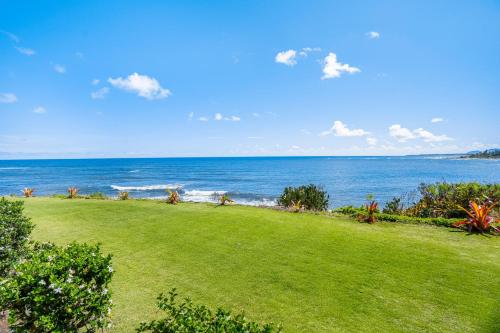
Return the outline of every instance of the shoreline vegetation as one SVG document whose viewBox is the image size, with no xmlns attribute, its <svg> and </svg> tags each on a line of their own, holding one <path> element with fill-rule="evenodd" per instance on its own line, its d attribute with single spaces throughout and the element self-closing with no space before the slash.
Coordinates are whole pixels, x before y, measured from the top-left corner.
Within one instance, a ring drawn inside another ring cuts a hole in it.
<svg viewBox="0 0 500 333">
<path fill-rule="evenodd" d="M 488 287 L 492 277 L 500 275 L 498 202 L 500 198 L 500 184 L 460 183 L 420 184 L 416 191 L 391 199 L 381 209 L 373 196 L 368 194 L 366 204 L 360 207 L 346 206 L 329 210 L 330 195 L 321 187 L 313 184 L 285 188 L 278 200 L 278 206 L 267 209 L 236 205 L 227 193 L 214 194 L 214 203 L 183 203 L 178 192 L 169 188 L 166 200 L 131 199 L 127 191 L 121 191 L 115 199 L 100 193 L 81 195 L 78 187 L 70 186 L 66 195 L 33 198 L 36 189 L 23 188 L 24 199 L 0 197 L 0 263 L 3 268 L 0 283 L 0 325 L 15 331 L 52 332 L 109 330 L 119 332 L 203 332 L 252 333 L 357 331 L 414 332 L 420 331 L 491 332 L 499 328 L 495 313 L 483 311 L 471 320 L 468 309 L 478 307 L 496 309 L 500 291 Z M 194 295 L 196 302 L 187 297 L 179 301 L 177 288 L 184 294 Z M 155 294 L 160 315 L 151 306 Z M 424 225 L 444 226 L 456 229 L 428 228 Z M 471 253 L 482 253 L 470 260 Z M 482 237 L 463 238 L 474 234 Z M 436 311 L 445 317 L 436 318 Z M 448 318 L 454 319 L 451 328 Z"/>
</svg>

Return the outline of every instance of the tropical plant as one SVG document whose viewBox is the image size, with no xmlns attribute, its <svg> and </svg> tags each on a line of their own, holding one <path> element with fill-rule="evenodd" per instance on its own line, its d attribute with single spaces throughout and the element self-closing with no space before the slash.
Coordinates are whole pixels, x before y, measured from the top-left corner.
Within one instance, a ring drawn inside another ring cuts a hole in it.
<svg viewBox="0 0 500 333">
<path fill-rule="evenodd" d="M 176 299 L 178 295 L 174 288 L 166 295 L 161 294 L 157 299 L 157 305 L 160 310 L 166 313 L 166 318 L 141 323 L 137 329 L 137 332 L 166 333 L 190 332 L 219 333 L 275 333 L 282 332 L 281 325 L 265 324 L 261 325 L 246 319 L 243 313 L 234 315 L 229 311 L 219 308 L 215 312 L 203 305 L 194 304 L 188 297 L 178 304 Z"/>
<path fill-rule="evenodd" d="M 68 191 L 68 198 L 72 199 L 77 198 L 79 190 L 78 188 L 74 187 L 69 187 L 67 191 Z"/>
<path fill-rule="evenodd" d="M 289 209 L 293 212 L 300 212 L 303 208 L 303 207 L 300 200 L 296 201 L 292 201 L 289 207 Z"/>
<path fill-rule="evenodd" d="M 453 224 L 453 226 L 459 228 L 465 226 L 469 232 L 476 231 L 481 233 L 496 232 L 500 232 L 500 228 L 494 225 L 500 221 L 489 214 L 497 204 L 490 201 L 487 201 L 480 205 L 472 200 L 469 205 L 470 209 L 468 210 L 462 207 L 459 207 L 465 211 L 468 216 L 466 220 L 460 221 Z"/>
<path fill-rule="evenodd" d="M 122 191 L 118 193 L 118 196 L 119 200 L 128 200 L 129 198 L 129 192 L 125 191 Z"/>
<path fill-rule="evenodd" d="M 167 203 L 175 205 L 179 203 L 181 201 L 180 196 L 178 192 L 174 190 L 174 191 L 167 189 L 167 193 L 169 193 L 167 199 Z"/>
<path fill-rule="evenodd" d="M 296 187 L 286 187 L 278 200 L 278 204 L 284 207 L 290 207 L 292 204 L 292 202 L 298 202 L 300 201 L 304 209 L 308 210 L 323 211 L 327 209 L 328 207 L 329 196 L 326 191 L 324 191 L 322 187 L 313 184 Z"/>
<path fill-rule="evenodd" d="M 372 200 L 366 204 L 365 208 L 365 212 L 358 215 L 358 220 L 369 223 L 371 223 L 371 224 L 376 222 L 376 215 L 375 215 L 378 211 L 378 203 L 374 200 Z"/>
<path fill-rule="evenodd" d="M 22 201 L 16 201 L 8 200 L 4 198 L 0 198 L 0 279 L 7 276 L 12 270 L 13 265 L 26 255 L 28 251 L 29 236 L 34 227 L 30 219 L 23 214 L 24 204 Z"/>
<path fill-rule="evenodd" d="M 22 191 L 22 192 L 24 196 L 24 197 L 29 198 L 27 197 L 32 197 L 35 190 L 34 188 L 24 188 Z"/>
<path fill-rule="evenodd" d="M 221 193 L 218 199 L 218 204 L 221 206 L 227 205 L 231 203 L 234 203 L 234 200 L 231 199 L 230 196 L 224 193 Z"/>
<path fill-rule="evenodd" d="M 65 247 L 59 247 L 49 243 L 36 244 L 25 260 L 14 265 L 15 273 L 8 277 L 0 286 L 0 310 L 8 310 L 9 326 L 10 332 L 34 332 L 38 333 L 53 332 L 95 332 L 99 329 L 106 327 L 110 324 L 109 317 L 112 305 L 111 296 L 108 288 L 113 272 L 111 265 L 111 257 L 102 255 L 99 246 L 73 243 Z"/>
</svg>

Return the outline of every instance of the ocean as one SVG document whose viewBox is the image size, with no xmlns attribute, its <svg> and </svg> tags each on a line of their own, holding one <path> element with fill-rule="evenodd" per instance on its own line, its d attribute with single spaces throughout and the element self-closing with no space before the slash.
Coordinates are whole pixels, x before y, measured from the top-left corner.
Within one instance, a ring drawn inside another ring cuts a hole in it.
<svg viewBox="0 0 500 333">
<path fill-rule="evenodd" d="M 500 160 L 465 159 L 429 156 L 413 156 L 409 157 L 252 157 L 230 158 L 155 158 L 99 159 L 35 160 L 0 160 L 0 195 L 21 195 L 23 187 L 32 187 L 36 189 L 35 195 L 49 195 L 66 192 L 69 186 L 78 186 L 81 195 L 99 192 L 116 197 L 119 191 L 129 191 L 131 197 L 159 199 L 166 197 L 166 189 L 177 189 L 183 200 L 197 202 L 213 201 L 213 193 L 228 193 L 237 203 L 249 205 L 273 205 L 284 187 L 313 183 L 324 187 L 330 195 L 330 206 L 359 205 L 365 202 L 367 194 L 372 194 L 379 202 L 383 203 L 395 196 L 414 191 L 421 182 L 444 182 L 475 181 L 490 183 L 500 183 Z"/>
</svg>

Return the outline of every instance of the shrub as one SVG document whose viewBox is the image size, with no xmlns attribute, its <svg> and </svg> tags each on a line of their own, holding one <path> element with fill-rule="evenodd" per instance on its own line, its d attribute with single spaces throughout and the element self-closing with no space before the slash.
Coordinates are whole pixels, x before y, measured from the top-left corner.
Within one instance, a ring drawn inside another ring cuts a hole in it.
<svg viewBox="0 0 500 333">
<path fill-rule="evenodd" d="M 32 197 L 35 190 L 34 188 L 24 188 L 22 191 L 22 192 L 24 196 L 24 197 L 29 198 L 27 197 Z"/>
<path fill-rule="evenodd" d="M 361 221 L 373 224 L 374 223 L 376 222 L 376 217 L 375 213 L 379 212 L 378 211 L 378 203 L 374 200 L 370 201 L 372 202 L 367 203 L 365 207 L 365 211 L 359 214 L 358 216 L 358 220 Z"/>
<path fill-rule="evenodd" d="M 110 325 L 109 316 L 111 309 L 111 295 L 107 288 L 113 273 L 111 266 L 111 257 L 102 255 L 99 246 L 72 243 L 66 247 L 58 247 L 49 243 L 35 245 L 34 250 L 27 256 L 25 261 L 14 265 L 15 273 L 0 286 L 0 302 L 1 310 L 8 310 L 10 329 L 14 332 L 93 332 L 99 329 Z"/>
<path fill-rule="evenodd" d="M 362 213 L 364 209 L 363 207 L 358 208 L 351 205 L 347 206 L 339 207 L 337 208 L 332 210 L 333 213 L 336 213 L 344 215 L 357 215 L 358 213 Z"/>
<path fill-rule="evenodd" d="M 467 220 L 457 222 L 453 224 L 453 226 L 459 228 L 463 226 L 466 226 L 469 232 L 476 231 L 483 233 L 494 232 L 500 232 L 500 229 L 492 224 L 499 222 L 495 218 L 489 215 L 495 204 L 491 202 L 486 202 L 481 205 L 477 204 L 477 203 L 473 201 L 469 203 L 470 210 L 461 207 L 466 213 L 468 216 Z"/>
<path fill-rule="evenodd" d="M 412 215 L 422 217 L 440 217 L 455 218 L 466 217 L 467 215 L 461 207 L 467 207 L 470 201 L 481 202 L 488 198 L 495 202 L 500 201 L 500 184 L 481 184 L 476 182 L 466 183 L 449 183 L 444 182 L 432 184 L 422 184 L 419 186 L 420 200 L 408 209 L 407 215 Z"/>
<path fill-rule="evenodd" d="M 118 197 L 119 200 L 128 200 L 129 198 L 129 192 L 125 191 L 121 191 L 123 192 L 119 192 Z"/>
<path fill-rule="evenodd" d="M 68 191 L 68 198 L 72 199 L 77 198 L 79 189 L 75 187 L 69 187 L 67 191 Z"/>
<path fill-rule="evenodd" d="M 393 197 L 391 200 L 386 203 L 383 209 L 383 213 L 390 214 L 402 215 L 404 211 L 404 206 L 402 202 L 402 197 Z"/>
<path fill-rule="evenodd" d="M 168 189 L 167 190 L 167 191 L 169 194 L 167 198 L 167 203 L 175 205 L 179 203 L 180 201 L 180 196 L 178 192 L 176 191 L 172 191 Z"/>
<path fill-rule="evenodd" d="M 285 207 L 289 207 L 294 202 L 298 202 L 300 201 L 304 208 L 308 210 L 325 211 L 328 207 L 329 195 L 321 187 L 312 184 L 296 187 L 286 187 L 278 200 L 278 204 Z"/>
<path fill-rule="evenodd" d="M 176 300 L 177 294 L 174 288 L 166 295 L 160 295 L 157 299 L 158 308 L 166 313 L 167 317 L 163 319 L 155 320 L 148 323 L 142 322 L 136 332 L 166 333 L 193 332 L 216 333 L 265 333 L 282 332 L 281 325 L 275 326 L 271 324 L 260 325 L 254 322 L 248 321 L 243 314 L 232 315 L 231 312 L 218 308 L 215 312 L 203 305 L 194 304 L 191 300 L 187 298 L 179 304 Z"/>
<path fill-rule="evenodd" d="M 100 192 L 93 192 L 87 196 L 87 198 L 92 199 L 104 200 L 108 198 L 107 197 L 104 193 Z"/>
<path fill-rule="evenodd" d="M 218 204 L 222 206 L 227 205 L 234 202 L 230 197 L 230 196 L 224 193 L 220 195 L 218 199 Z"/>
<path fill-rule="evenodd" d="M 28 248 L 29 236 L 34 226 L 33 225 L 28 217 L 23 215 L 24 203 L 21 201 L 12 201 L 4 198 L 0 198 L 0 279 L 7 276 L 16 262 L 26 254 Z"/>
</svg>

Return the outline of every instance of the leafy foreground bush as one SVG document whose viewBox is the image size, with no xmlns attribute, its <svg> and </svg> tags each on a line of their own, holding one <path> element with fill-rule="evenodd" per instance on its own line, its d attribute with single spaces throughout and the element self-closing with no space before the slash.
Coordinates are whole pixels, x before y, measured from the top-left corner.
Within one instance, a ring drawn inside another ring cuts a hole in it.
<svg viewBox="0 0 500 333">
<path fill-rule="evenodd" d="M 113 272 L 111 265 L 111 257 L 102 255 L 99 246 L 93 246 L 73 243 L 66 247 L 59 247 L 49 243 L 36 244 L 26 259 L 14 266 L 14 273 L 0 285 L 0 311 L 8 310 L 10 330 L 14 332 L 94 332 L 99 329 L 110 325 L 109 318 L 112 304 L 111 295 L 108 288 Z"/>
<path fill-rule="evenodd" d="M 411 202 L 404 200 L 404 196 L 394 198 L 385 205 L 384 209 L 384 213 L 399 214 L 410 216 L 425 217 L 427 218 L 432 217 L 457 218 L 466 217 L 467 215 L 461 207 L 467 207 L 471 201 L 479 202 L 483 202 L 488 199 L 494 202 L 500 202 L 500 184 L 481 184 L 476 182 L 464 183 L 451 183 L 442 182 L 431 184 L 421 184 L 418 189 L 418 200 Z"/>
<path fill-rule="evenodd" d="M 484 204 L 480 205 L 472 201 L 469 206 L 471 210 L 462 209 L 467 213 L 468 217 L 466 220 L 455 223 L 453 226 L 459 228 L 463 226 L 466 226 L 469 232 L 476 231 L 481 233 L 496 232 L 500 232 L 500 228 L 495 226 L 494 224 L 500 222 L 500 221 L 489 215 L 490 211 L 495 207 L 495 203 L 489 202 L 485 202 Z"/>
<path fill-rule="evenodd" d="M 177 294 L 174 288 L 166 296 L 162 294 L 158 298 L 158 308 L 167 314 L 166 318 L 158 320 L 154 320 L 148 323 L 141 323 L 136 332 L 169 333 L 193 333 L 197 332 L 210 333 L 265 333 L 282 332 L 281 325 L 276 326 L 269 324 L 260 325 L 254 322 L 248 321 L 243 314 L 238 314 L 234 317 L 230 312 L 219 308 L 214 312 L 205 306 L 193 304 L 191 300 L 187 298 L 179 304 L 176 301 Z"/>
<path fill-rule="evenodd" d="M 29 218 L 23 215 L 23 201 L 11 201 L 1 197 L 0 202 L 0 279 L 8 275 L 15 263 L 27 253 L 28 248 L 29 236 L 33 228 L 34 227 Z"/>
<path fill-rule="evenodd" d="M 283 192 L 281 196 L 278 200 L 278 204 L 287 208 L 292 206 L 299 201 L 304 209 L 308 210 L 325 211 L 328 207 L 329 196 L 326 191 L 322 188 L 318 186 L 313 184 L 296 187 L 286 187 Z"/>
</svg>

